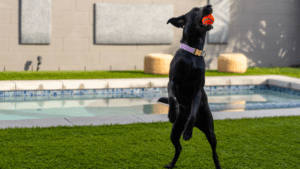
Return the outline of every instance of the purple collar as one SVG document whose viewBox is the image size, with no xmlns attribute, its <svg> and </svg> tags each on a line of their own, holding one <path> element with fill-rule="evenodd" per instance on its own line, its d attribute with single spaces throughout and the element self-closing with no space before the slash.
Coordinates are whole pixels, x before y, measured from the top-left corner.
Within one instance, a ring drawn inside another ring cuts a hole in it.
<svg viewBox="0 0 300 169">
<path fill-rule="evenodd" d="M 197 56 L 201 56 L 202 52 L 202 50 L 201 50 L 194 48 L 191 47 L 185 44 L 182 44 L 181 42 L 180 47 L 180 48 L 189 52 Z M 204 56 L 202 55 L 204 58 L 206 55 L 206 53 L 207 52 L 203 51 L 205 54 Z"/>
</svg>

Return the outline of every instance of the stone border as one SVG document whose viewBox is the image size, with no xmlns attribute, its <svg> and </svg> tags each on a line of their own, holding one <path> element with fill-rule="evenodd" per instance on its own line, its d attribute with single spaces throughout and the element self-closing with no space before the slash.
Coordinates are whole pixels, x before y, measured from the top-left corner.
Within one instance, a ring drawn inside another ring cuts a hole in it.
<svg viewBox="0 0 300 169">
<path fill-rule="evenodd" d="M 118 88 L 138 88 L 161 87 L 167 87 L 168 81 L 169 83 L 169 78 L 129 78 L 127 79 L 99 79 L 77 80 L 24 80 L 4 81 L 0 81 L 0 91 L 11 91 L 34 90 L 65 90 L 88 89 L 95 89 Z M 286 76 L 278 75 L 260 75 L 258 76 L 230 76 L 206 77 L 205 86 L 213 86 L 248 85 L 266 85 L 282 87 L 294 90 L 300 91 L 300 79 Z"/>
<path fill-rule="evenodd" d="M 140 123 L 163 122 L 169 122 L 167 114 L 156 114 L 152 115 L 132 115 L 110 116 L 104 116 L 82 117 L 55 118 L 39 119 L 13 120 L 0 120 L 0 129 L 13 128 L 19 127 L 20 128 L 45 127 L 70 126 L 86 126 L 90 125 L 95 126 L 103 125 L 124 124 Z M 300 108 L 290 108 L 288 109 L 282 109 L 260 110 L 245 111 L 233 112 L 212 112 L 213 118 L 215 120 L 233 119 L 254 118 L 258 118 L 280 116 L 300 116 Z"/>
</svg>

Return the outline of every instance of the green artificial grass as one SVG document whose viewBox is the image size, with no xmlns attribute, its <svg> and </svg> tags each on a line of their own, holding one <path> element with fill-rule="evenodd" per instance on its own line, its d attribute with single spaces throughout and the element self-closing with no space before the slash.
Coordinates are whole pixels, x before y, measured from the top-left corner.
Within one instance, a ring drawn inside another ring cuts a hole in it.
<svg viewBox="0 0 300 169">
<path fill-rule="evenodd" d="M 175 151 L 170 139 L 172 124 L 167 122 L 157 122 L 155 123 L 144 123 L 121 125 L 87 126 L 38 128 L 16 128 L 0 129 L 0 168 L 72 168 L 162 168 L 172 160 Z M 217 147 L 220 163 L 223 169 L 265 169 L 300 168 L 300 145 L 300 116 L 293 116 L 289 117 L 280 117 L 249 119 L 225 120 L 215 120 L 215 131 L 218 142 Z M 168 75 L 158 75 L 146 74 L 141 70 L 136 71 L 74 71 L 4 72 L 0 72 L 0 80 L 40 80 L 63 79 L 98 79 L 121 78 L 153 78 L 168 77 Z M 214 168 L 211 149 L 205 135 L 196 128 L 194 128 L 192 140 L 186 141 L 181 140 L 183 150 L 176 165 L 179 168 Z M 249 68 L 245 74 L 227 73 L 222 73 L 215 70 L 206 70 L 206 76 L 276 75 L 282 75 L 300 78 L 300 69 L 285 67 L 274 67 L 270 68 Z"/>
<path fill-rule="evenodd" d="M 141 123 L 122 125 L 86 126 L 65 127 L 35 128 L 9 128 L 0 130 L 0 168 L 7 169 L 12 168 L 16 169 L 23 168 L 39 169 L 42 168 L 60 168 L 64 169 L 87 168 L 111 168 L 134 169 L 162 168 L 172 160 L 175 150 L 170 140 L 170 132 L 173 124 L 166 122 L 156 122 L 154 123 Z M 291 116 L 289 117 L 273 117 L 250 119 L 237 119 L 215 120 L 214 123 L 217 140 L 217 151 L 222 169 L 283 169 L 300 168 L 300 133 L 300 116 Z M 188 169 L 194 168 L 209 169 L 215 168 L 213 161 L 211 148 L 204 134 L 198 129 L 194 127 L 192 140 L 186 141 L 180 140 L 183 150 L 176 165 L 177 168 Z"/>
<path fill-rule="evenodd" d="M 135 70 L 131 71 L 40 71 L 38 72 L 34 71 L 12 72 L 13 71 L 7 72 L 0 72 L 0 80 L 41 80 L 64 79 L 102 79 L 125 78 L 153 78 L 170 77 L 167 75 L 161 75 L 145 74 L 143 70 Z M 251 75 L 283 75 L 293 77 L 300 78 L 300 68 L 280 67 L 261 67 L 259 68 L 249 67 L 246 72 L 242 74 L 238 73 L 229 73 L 219 72 L 216 70 L 206 70 L 205 75 L 208 76 L 241 76 L 246 75 L 244 76 Z"/>
</svg>

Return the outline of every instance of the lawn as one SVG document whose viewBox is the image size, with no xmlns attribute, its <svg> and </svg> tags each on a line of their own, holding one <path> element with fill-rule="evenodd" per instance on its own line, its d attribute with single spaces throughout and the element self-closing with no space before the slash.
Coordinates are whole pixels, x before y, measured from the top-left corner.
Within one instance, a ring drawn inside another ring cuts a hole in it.
<svg viewBox="0 0 300 169">
<path fill-rule="evenodd" d="M 161 168 L 170 162 L 173 157 L 175 151 L 170 139 L 170 133 L 172 124 L 168 122 L 157 122 L 153 123 L 140 123 L 124 125 L 87 126 L 39 128 L 39 127 L 29 129 L 27 128 L 4 129 L 0 130 L 0 168 L 29 168 L 33 169 L 48 168 L 68 168 L 72 169 L 77 168 L 120 168 L 124 169 L 135 168 Z M 222 120 L 215 120 L 215 131 L 217 139 L 217 151 L 220 163 L 223 169 L 283 169 L 300 168 L 300 133 L 300 116 L 293 116 L 289 117 L 271 117 L 263 118 L 234 120 L 230 119 Z M 210 169 L 215 168 L 212 157 L 212 152 L 209 144 L 204 134 L 194 127 L 192 140 L 186 141 L 180 140 L 183 150 L 176 165 L 179 168 L 189 169 L 193 168 Z"/>
<path fill-rule="evenodd" d="M 170 140 L 171 122 L 156 122 L 154 123 L 140 123 L 124 125 L 82 126 L 69 127 L 63 126 L 44 128 L 37 127 L 33 128 L 14 128 L 0 129 L 0 168 L 64 168 L 140 168 L 162 168 L 172 160 L 175 150 Z M 249 119 L 221 120 L 214 120 L 216 137 L 218 141 L 217 148 L 220 163 L 223 169 L 281 169 L 300 168 L 300 116 L 291 116 L 289 117 L 273 117 Z M 0 80 L 25 80 L 56 79 L 96 79 L 119 78 L 140 78 L 169 77 L 167 76 L 146 74 L 142 71 L 79 71 L 29 72 L 1 72 Z M 209 169 L 214 168 L 211 148 L 204 134 L 195 128 L 192 139 L 188 141 L 181 140 L 183 150 L 176 165 L 179 168 L 196 168 Z M 245 74 L 221 73 L 214 70 L 206 70 L 206 76 L 262 75 L 269 75 L 274 74 L 300 78 L 300 68 L 280 68 L 249 68 Z"/>
<path fill-rule="evenodd" d="M 168 77 L 168 75 L 161 75 L 145 74 L 143 70 L 134 70 L 130 71 L 40 71 L 38 72 L 34 71 L 12 72 L 14 71 L 6 72 L 0 72 L 0 80 L 41 80 L 64 79 L 101 79 L 124 78 L 155 78 Z M 206 70 L 205 75 L 208 76 L 237 76 L 258 75 L 283 75 L 293 77 L 300 78 L 300 68 L 280 67 L 263 67 L 259 68 L 255 67 L 249 67 L 246 72 L 242 74 L 238 73 L 227 73 L 219 72 L 216 70 Z"/>
</svg>

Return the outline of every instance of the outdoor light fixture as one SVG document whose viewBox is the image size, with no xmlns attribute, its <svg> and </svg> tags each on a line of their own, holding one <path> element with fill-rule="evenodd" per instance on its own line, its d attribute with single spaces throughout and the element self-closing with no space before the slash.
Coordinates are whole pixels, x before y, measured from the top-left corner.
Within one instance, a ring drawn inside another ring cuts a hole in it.
<svg viewBox="0 0 300 169">
<path fill-rule="evenodd" d="M 38 62 L 37 67 L 37 72 L 39 69 L 39 65 L 41 64 L 42 60 L 41 56 L 38 56 L 37 58 Z"/>
</svg>

